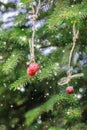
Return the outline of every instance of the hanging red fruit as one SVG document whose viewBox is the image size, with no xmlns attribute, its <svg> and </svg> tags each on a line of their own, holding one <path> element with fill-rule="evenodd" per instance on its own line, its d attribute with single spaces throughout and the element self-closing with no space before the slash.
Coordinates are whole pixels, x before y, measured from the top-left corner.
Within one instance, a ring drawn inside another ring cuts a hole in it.
<svg viewBox="0 0 87 130">
<path fill-rule="evenodd" d="M 66 88 L 66 93 L 70 94 L 74 93 L 74 88 L 71 86 L 70 86 Z"/>
<path fill-rule="evenodd" d="M 31 63 L 29 66 L 30 70 L 33 70 L 31 71 L 37 72 L 40 68 L 39 64 L 35 63 Z"/>
<path fill-rule="evenodd" d="M 27 73 L 29 76 L 34 76 L 35 74 L 35 72 L 30 70 L 30 68 L 28 66 Z"/>
<path fill-rule="evenodd" d="M 39 64 L 35 63 L 31 63 L 28 68 L 27 70 L 27 74 L 30 76 L 34 76 L 36 73 L 40 68 Z"/>
</svg>

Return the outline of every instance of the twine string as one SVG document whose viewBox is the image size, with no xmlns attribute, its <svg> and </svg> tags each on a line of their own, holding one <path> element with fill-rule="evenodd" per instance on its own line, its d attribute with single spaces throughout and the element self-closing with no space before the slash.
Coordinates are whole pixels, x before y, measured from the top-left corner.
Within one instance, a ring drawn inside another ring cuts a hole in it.
<svg viewBox="0 0 87 130">
<path fill-rule="evenodd" d="M 69 69 L 67 75 L 67 77 L 64 77 L 60 79 L 58 83 L 59 85 L 63 85 L 67 84 L 72 80 L 70 79 L 77 78 L 84 76 L 84 74 L 83 73 L 79 73 L 75 74 L 72 75 L 71 70 L 71 61 L 74 49 L 75 49 L 76 41 L 78 38 L 79 32 L 80 31 L 76 30 L 75 23 L 73 25 L 73 30 L 72 28 L 73 32 L 73 37 L 72 41 L 73 39 L 72 46 L 69 57 L 69 64 L 68 62 Z"/>
<path fill-rule="evenodd" d="M 68 75 L 71 75 L 71 61 L 74 49 L 75 49 L 76 41 L 78 38 L 79 31 L 77 29 L 76 31 L 75 24 L 74 22 L 73 27 L 73 40 L 72 38 L 73 41 L 72 46 L 69 57 L 69 63 L 68 64 L 69 68 Z"/>
<path fill-rule="evenodd" d="M 31 39 L 29 39 L 29 43 L 30 53 L 30 60 L 29 65 L 31 62 L 35 62 L 35 58 L 34 49 L 35 35 L 36 27 L 35 26 L 35 22 L 38 16 L 39 11 L 41 6 L 41 1 L 39 0 L 36 10 L 36 12 L 33 6 L 32 7 L 32 20 L 33 24 L 32 35 Z"/>
</svg>

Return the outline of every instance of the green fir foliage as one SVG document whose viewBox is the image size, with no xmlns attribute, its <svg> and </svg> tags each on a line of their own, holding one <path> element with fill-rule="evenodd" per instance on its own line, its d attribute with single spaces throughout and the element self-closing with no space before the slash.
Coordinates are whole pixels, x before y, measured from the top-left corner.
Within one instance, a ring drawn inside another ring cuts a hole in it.
<svg viewBox="0 0 87 130">
<path fill-rule="evenodd" d="M 14 17 L 14 24 L 12 27 L 4 29 L 3 26 L 6 22 L 0 22 L 1 27 L 0 34 L 0 129 L 5 129 L 12 130 L 10 129 L 21 130 L 87 130 L 87 87 L 86 89 L 87 83 L 87 0 L 41 0 L 41 5 L 36 22 L 37 25 L 41 24 L 41 27 L 36 27 L 35 37 L 34 42 L 35 42 L 34 46 L 35 50 L 35 61 L 40 65 L 40 69 L 35 76 L 31 77 L 27 75 L 27 70 L 28 66 L 27 64 L 30 60 L 30 52 L 29 41 L 32 36 L 32 26 L 27 24 L 30 20 L 29 16 L 32 12 L 31 11 L 31 7 L 34 1 L 34 8 L 36 10 L 38 4 L 38 0 L 21 0 L 19 6 L 11 3 L 6 3 L 0 2 L 0 5 L 6 10 L 2 11 L 3 15 L 9 10 L 9 7 L 15 10 L 19 10 L 21 8 L 27 10 L 20 13 Z M 70 51 L 72 47 L 73 36 L 72 27 L 73 23 L 75 23 L 76 27 L 79 31 L 79 36 L 72 56 L 71 63 L 71 68 L 72 74 L 84 73 L 84 76 L 80 78 L 74 78 L 66 85 L 62 85 L 62 86 L 58 84 L 60 79 L 67 76 L 67 73 L 69 68 L 68 63 L 69 59 Z M 73 86 L 74 90 L 74 93 L 70 95 L 66 93 L 66 88 L 69 86 Z M 47 49 L 50 50 L 49 53 L 44 53 L 42 52 L 47 51 Z M 49 48 L 54 48 L 53 52 Z M 45 19 L 45 23 L 41 22 Z M 36 1 L 36 7 L 35 5 Z"/>
</svg>

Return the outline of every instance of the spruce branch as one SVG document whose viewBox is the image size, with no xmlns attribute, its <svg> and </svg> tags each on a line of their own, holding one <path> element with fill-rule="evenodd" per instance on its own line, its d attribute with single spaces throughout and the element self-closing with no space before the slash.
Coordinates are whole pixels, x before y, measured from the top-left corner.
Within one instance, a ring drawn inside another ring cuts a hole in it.
<svg viewBox="0 0 87 130">
<path fill-rule="evenodd" d="M 60 8 L 59 9 L 57 5 L 53 13 L 50 17 L 48 21 L 49 30 L 50 29 L 54 30 L 56 29 L 54 28 L 59 26 L 66 21 L 67 22 L 65 23 L 70 22 L 71 25 L 72 21 L 74 22 L 72 23 L 77 22 L 78 23 L 79 21 L 79 23 L 87 17 L 87 2 L 85 1 L 84 0 L 81 4 L 77 4 L 72 7 L 73 6 L 69 6 L 66 8 L 67 7 Z M 60 7 L 60 4 L 59 5 Z"/>
<path fill-rule="evenodd" d="M 53 97 L 49 97 L 51 98 L 47 100 L 49 101 L 47 101 L 43 104 L 38 107 L 35 108 L 29 111 L 25 114 L 26 121 L 26 125 L 29 126 L 33 123 L 35 119 L 37 119 L 39 115 L 43 114 L 45 112 L 49 112 L 47 111 L 53 110 L 53 108 L 54 104 L 58 102 L 62 104 L 65 102 L 66 102 L 66 104 L 72 105 L 70 104 L 76 105 L 78 103 L 75 97 L 73 96 L 74 97 L 70 96 L 72 97 L 67 97 L 66 95 L 56 94 L 56 95 L 51 96 Z"/>
<path fill-rule="evenodd" d="M 22 60 L 24 56 L 24 52 L 19 50 L 14 50 L 11 55 L 6 61 L 4 64 L 2 69 L 5 74 L 11 74 L 9 73 L 13 72 L 13 69 L 14 71 L 16 67 L 21 60 L 22 62 Z"/>
</svg>

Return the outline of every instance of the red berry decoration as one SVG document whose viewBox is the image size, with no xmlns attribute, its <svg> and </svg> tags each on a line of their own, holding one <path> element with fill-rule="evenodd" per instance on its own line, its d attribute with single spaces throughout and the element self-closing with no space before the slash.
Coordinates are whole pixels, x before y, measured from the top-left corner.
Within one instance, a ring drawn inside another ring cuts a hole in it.
<svg viewBox="0 0 87 130">
<path fill-rule="evenodd" d="M 33 70 L 31 71 L 37 72 L 40 68 L 39 64 L 35 63 L 31 63 L 29 66 L 30 70 Z"/>
<path fill-rule="evenodd" d="M 27 74 L 30 76 L 34 76 L 36 73 L 40 68 L 39 64 L 35 63 L 31 63 L 28 68 L 27 70 Z"/>
<path fill-rule="evenodd" d="M 66 93 L 70 94 L 74 93 L 74 88 L 71 86 L 70 86 L 66 88 Z"/>
<path fill-rule="evenodd" d="M 35 72 L 30 70 L 30 68 L 28 66 L 27 73 L 29 76 L 34 76 L 35 74 Z"/>
</svg>

